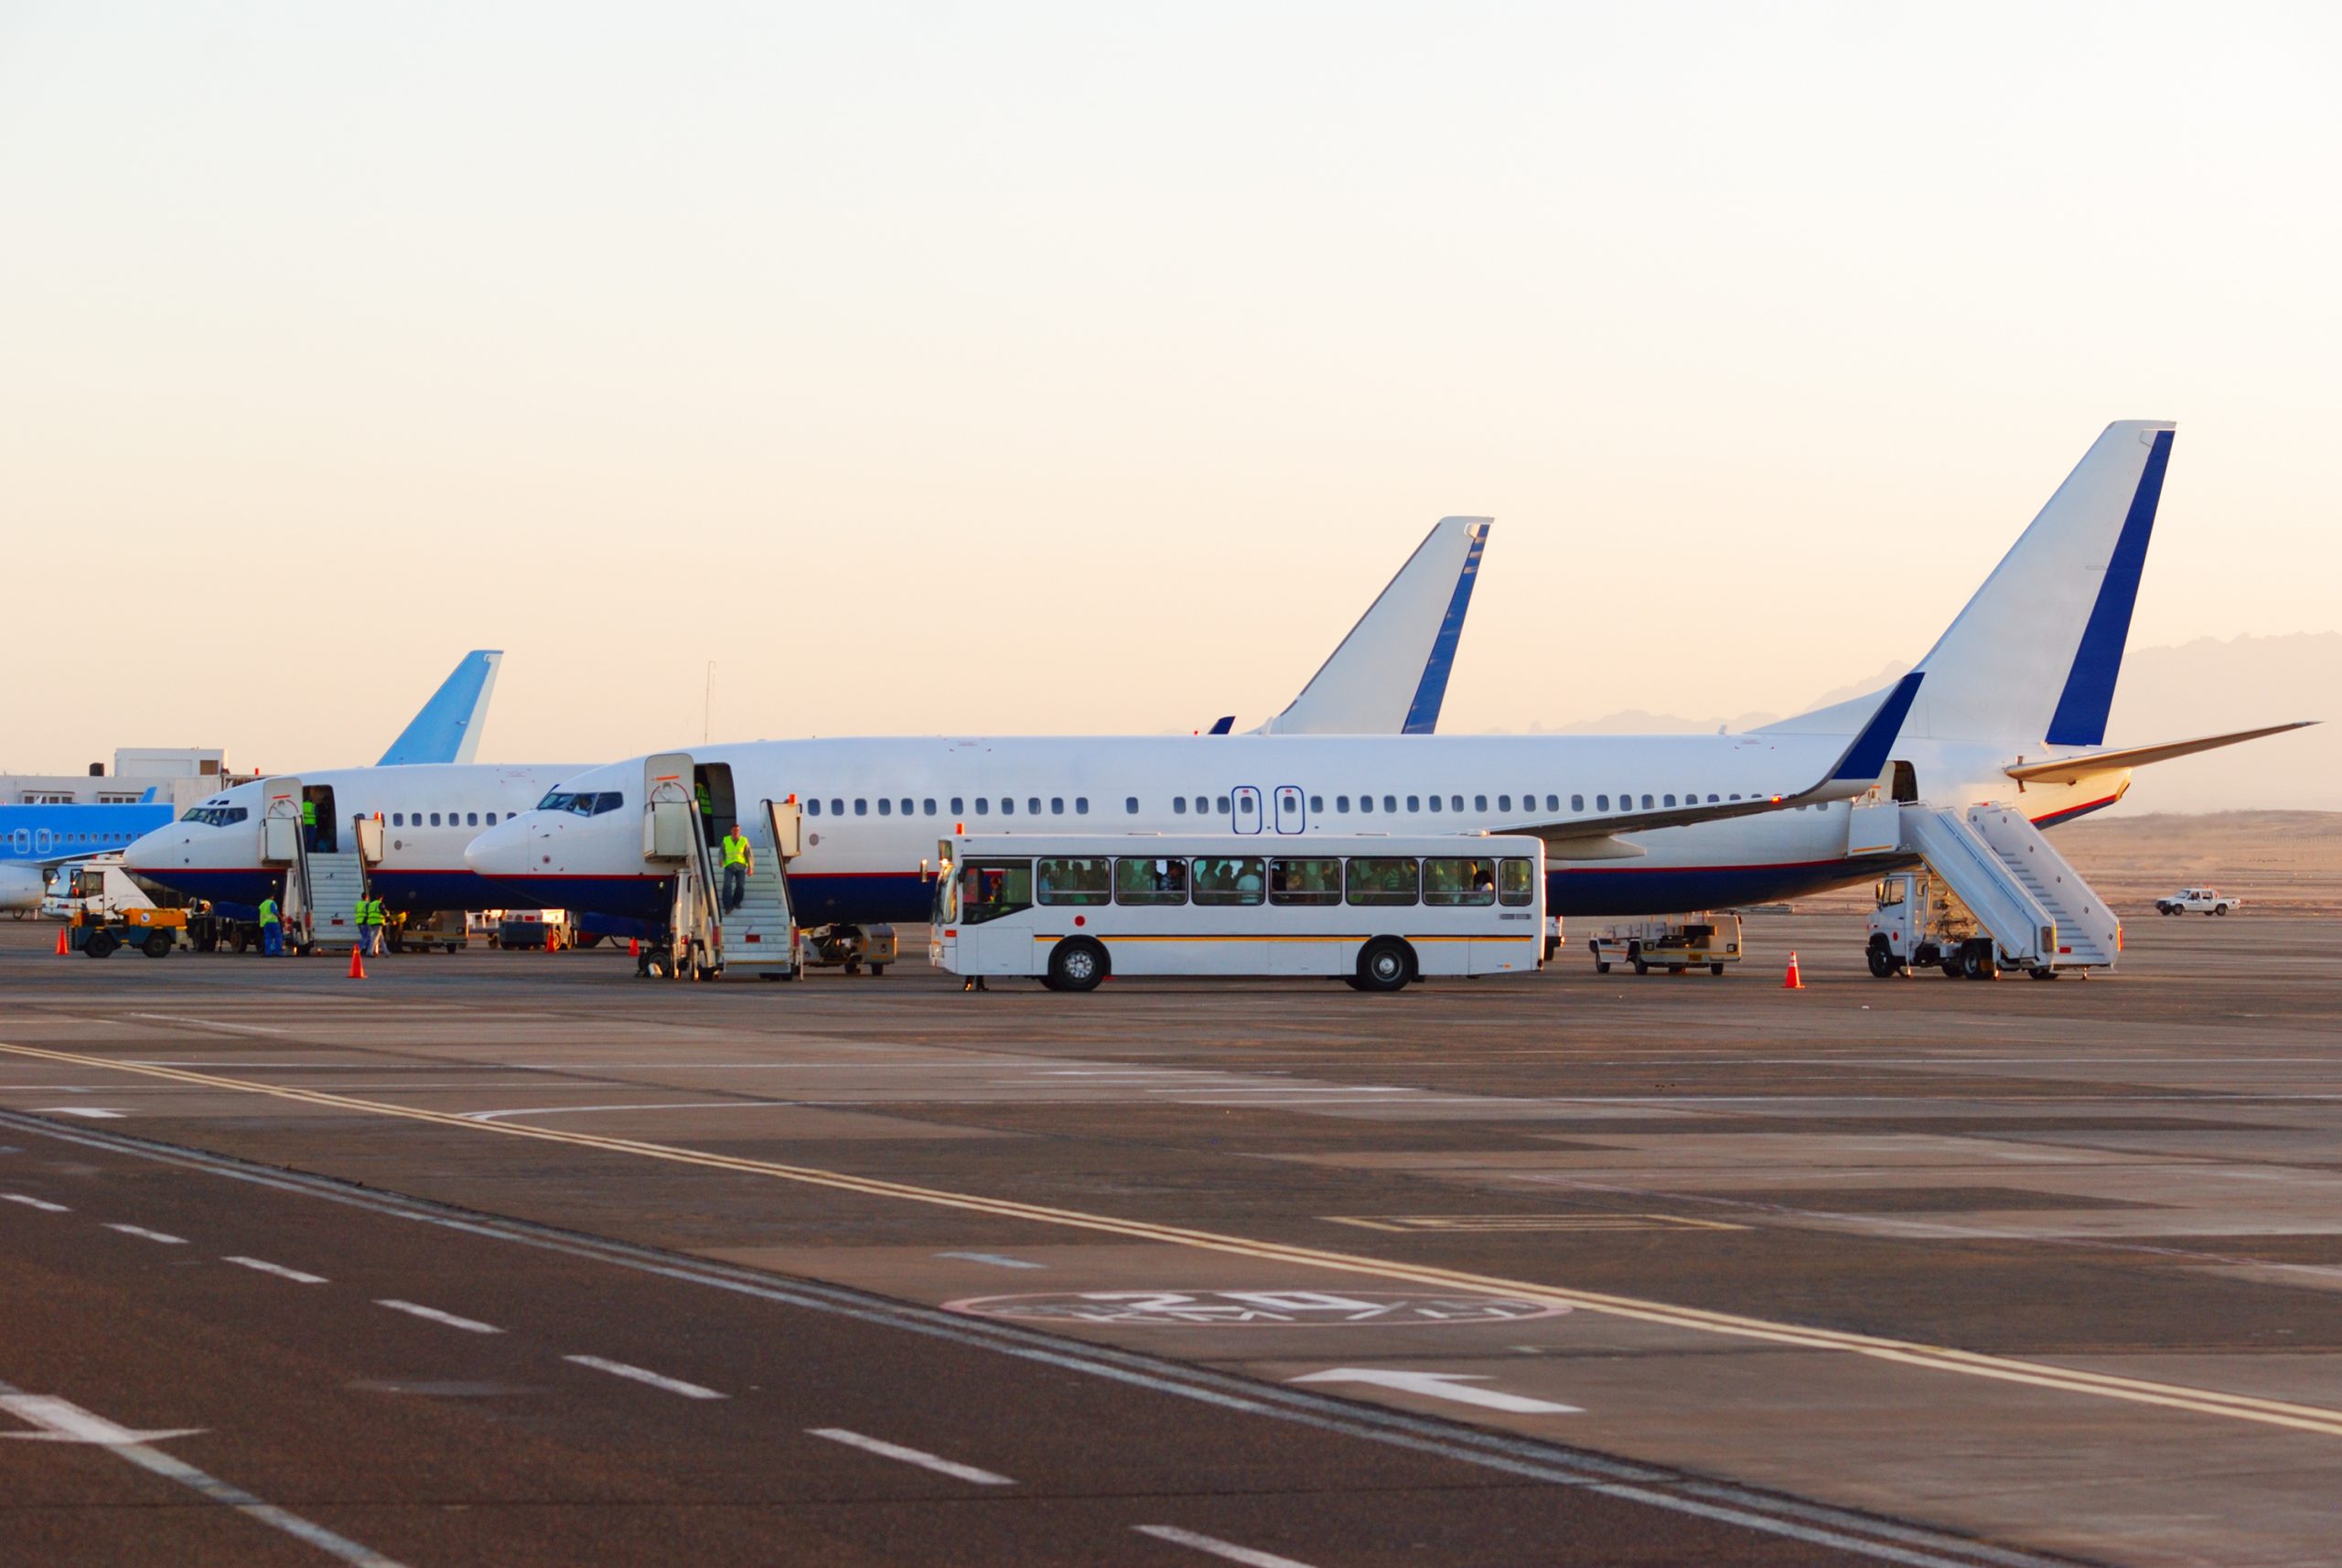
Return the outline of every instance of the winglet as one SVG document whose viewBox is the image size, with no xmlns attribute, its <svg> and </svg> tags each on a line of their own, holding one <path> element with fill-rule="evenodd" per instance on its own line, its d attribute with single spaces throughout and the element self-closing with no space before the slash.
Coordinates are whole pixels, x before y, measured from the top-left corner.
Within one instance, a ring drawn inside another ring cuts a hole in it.
<svg viewBox="0 0 2342 1568">
<path fill-rule="evenodd" d="M 1231 732 L 1235 715 L 1224 715 L 1214 722 L 1207 733 L 1213 736 L 1225 736 Z"/>
<path fill-rule="evenodd" d="M 475 757 L 502 655 L 501 650 L 480 650 L 467 653 L 379 760 L 377 766 L 435 763 L 470 763 Z"/>
<path fill-rule="evenodd" d="M 1876 780 L 1885 770 L 1888 757 L 1925 677 L 1925 671 L 1916 671 L 1902 676 L 1845 751 L 1825 782 L 1868 784 Z"/>
</svg>

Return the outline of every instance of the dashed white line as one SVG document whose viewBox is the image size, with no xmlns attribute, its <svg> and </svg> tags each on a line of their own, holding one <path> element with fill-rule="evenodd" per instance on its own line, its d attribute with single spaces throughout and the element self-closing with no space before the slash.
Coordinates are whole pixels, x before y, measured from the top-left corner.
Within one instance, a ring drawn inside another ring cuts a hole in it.
<svg viewBox="0 0 2342 1568">
<path fill-rule="evenodd" d="M 1137 1533 L 1207 1553 L 1252 1568 L 1310 1568 L 1309 1564 L 1292 1559 L 1168 1525 L 1140 1525 L 1132 1527 Z"/>
<path fill-rule="evenodd" d="M 925 1452 L 892 1444 L 841 1428 L 807 1428 L 811 1434 L 979 1485 L 1015 1485 L 1013 1478 L 957 1463 Z"/>
<path fill-rule="evenodd" d="M 63 1115 L 91 1120 L 124 1119 L 125 1113 L 114 1110 L 89 1107 L 61 1106 L 58 1107 L 33 1108 L 33 1114 L 52 1115 Z"/>
<path fill-rule="evenodd" d="M 67 1206 L 27 1195 L 13 1193 L 0 1194 L 0 1198 L 47 1212 L 60 1213 L 71 1211 Z"/>
<path fill-rule="evenodd" d="M 104 1228 L 122 1233 L 138 1237 L 164 1244 L 179 1245 L 187 1244 L 186 1239 L 131 1224 L 117 1222 L 106 1222 Z"/>
<path fill-rule="evenodd" d="M 252 1257 L 231 1255 L 222 1260 L 235 1264 L 305 1284 L 328 1283 L 324 1277 Z"/>
<path fill-rule="evenodd" d="M 375 1305 L 470 1332 L 483 1334 L 501 1334 L 503 1330 L 494 1326 L 402 1300 L 381 1297 Z"/>
<path fill-rule="evenodd" d="M 1044 1270 L 1047 1265 L 995 1253 L 971 1251 L 943 1251 L 936 1253 L 936 1257 L 976 1262 L 993 1266 L 1024 1270 Z"/>
<path fill-rule="evenodd" d="M 562 1358 L 566 1361 L 600 1370 L 688 1398 L 703 1400 L 721 1400 L 729 1397 L 720 1392 L 699 1385 L 664 1376 L 638 1367 L 586 1355 L 568 1355 Z"/>
</svg>

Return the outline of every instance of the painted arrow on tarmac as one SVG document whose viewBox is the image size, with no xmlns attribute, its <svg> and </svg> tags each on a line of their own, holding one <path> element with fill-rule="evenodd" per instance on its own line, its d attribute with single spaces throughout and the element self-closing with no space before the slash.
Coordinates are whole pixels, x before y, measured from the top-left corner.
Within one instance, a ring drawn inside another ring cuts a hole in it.
<svg viewBox="0 0 2342 1568">
<path fill-rule="evenodd" d="M 1582 1413 L 1582 1408 L 1469 1385 L 1488 1380 L 1480 1375 L 1422 1372 L 1373 1369 L 1338 1368 L 1287 1380 L 1288 1383 L 1364 1383 L 1512 1413 Z"/>
<path fill-rule="evenodd" d="M 173 1429 L 145 1431 L 127 1429 L 59 1397 L 27 1394 L 0 1394 L 0 1408 L 41 1430 L 0 1433 L 0 1437 L 26 1440 L 91 1444 L 110 1446 L 135 1446 L 164 1439 L 196 1434 L 205 1429 Z"/>
</svg>

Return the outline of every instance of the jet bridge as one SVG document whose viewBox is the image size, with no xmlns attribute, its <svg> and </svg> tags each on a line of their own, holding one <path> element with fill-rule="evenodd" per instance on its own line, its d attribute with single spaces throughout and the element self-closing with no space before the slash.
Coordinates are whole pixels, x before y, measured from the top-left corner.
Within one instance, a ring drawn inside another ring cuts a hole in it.
<svg viewBox="0 0 2342 1568">
<path fill-rule="evenodd" d="M 1859 804 L 1850 817 L 1849 853 L 1917 854 L 1953 896 L 1982 937 L 1964 937 L 1960 947 L 1930 941 L 1928 931 L 1893 932 L 1891 960 L 1943 962 L 1945 969 L 1986 978 L 2002 968 L 2022 969 L 2039 978 L 2114 965 L 2122 948 L 2120 921 L 2078 872 L 2062 857 L 2020 810 L 1997 803 L 1961 808 L 1889 801 Z M 1939 961 L 1918 955 L 1922 946 L 1940 953 Z"/>
</svg>

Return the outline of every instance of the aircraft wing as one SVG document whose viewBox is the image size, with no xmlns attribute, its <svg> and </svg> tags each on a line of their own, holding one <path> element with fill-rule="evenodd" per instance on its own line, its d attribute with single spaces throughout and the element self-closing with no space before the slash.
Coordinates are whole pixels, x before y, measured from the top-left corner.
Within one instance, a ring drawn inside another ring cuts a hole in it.
<svg viewBox="0 0 2342 1568">
<path fill-rule="evenodd" d="M 377 766 L 446 763 L 468 764 L 474 760 L 503 652 L 485 650 L 467 653 L 378 761 Z"/>
<path fill-rule="evenodd" d="M 1435 728 L 1492 519 L 1452 516 L 1440 520 L 1292 703 L 1253 734 L 1430 735 Z"/>
<path fill-rule="evenodd" d="M 2077 754 L 2033 763 L 2018 763 L 2004 769 L 2008 776 L 2021 782 L 2074 783 L 2083 778 L 2178 757 L 2308 726 L 2319 721 L 2296 721 L 2242 731 L 2144 746 Z"/>
<path fill-rule="evenodd" d="M 1905 675 L 1885 696 L 1864 726 L 1825 774 L 1807 789 L 1789 794 L 1604 815 L 1522 822 L 1490 828 L 1488 832 L 1534 835 L 1556 845 L 1610 839 L 1637 832 L 1760 814 L 1819 801 L 1856 798 L 1875 784 L 1885 768 L 1890 751 L 1925 678 L 1921 671 Z M 1620 857 L 1641 853 L 1630 845 L 1599 850 L 1592 858 Z"/>
</svg>

